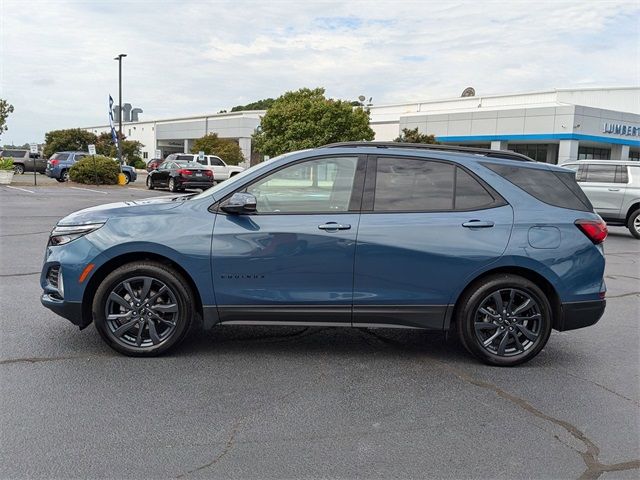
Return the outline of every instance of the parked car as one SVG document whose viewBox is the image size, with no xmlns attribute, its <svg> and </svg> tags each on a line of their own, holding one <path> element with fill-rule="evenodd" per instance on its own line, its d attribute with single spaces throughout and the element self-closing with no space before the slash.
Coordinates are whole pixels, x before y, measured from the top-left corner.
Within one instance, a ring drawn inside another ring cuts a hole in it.
<svg viewBox="0 0 640 480">
<path fill-rule="evenodd" d="M 576 172 L 576 180 L 594 206 L 596 212 L 610 225 L 626 226 L 636 239 L 640 239 L 640 162 L 632 161 L 598 160 L 582 160 L 562 165 Z"/>
<path fill-rule="evenodd" d="M 158 158 L 153 158 L 147 163 L 146 168 L 147 172 L 150 172 L 157 169 L 159 165 L 163 162 L 163 160 Z"/>
<path fill-rule="evenodd" d="M 226 164 L 220 157 L 213 155 L 205 155 L 203 160 L 199 160 L 199 155 L 195 154 L 186 154 L 172 154 L 167 157 L 167 160 L 176 160 L 196 162 L 200 163 L 203 166 L 214 173 L 214 181 L 218 182 L 226 180 L 245 170 L 244 168 L 237 166 L 231 166 Z"/>
<path fill-rule="evenodd" d="M 41 276 L 42 304 L 82 328 L 93 322 L 106 343 L 124 355 L 155 356 L 176 346 L 199 318 L 206 329 L 218 325 L 322 325 L 424 329 L 457 335 L 470 352 L 488 364 L 508 366 L 531 360 L 544 348 L 552 329 L 564 331 L 596 324 L 605 310 L 604 256 L 602 244 L 607 234 L 606 226 L 576 183 L 573 172 L 510 152 L 431 145 L 353 142 L 287 154 L 262 163 L 200 194 L 112 204 L 81 210 L 60 220 L 50 236 Z"/>
<path fill-rule="evenodd" d="M 90 155 L 89 153 L 80 151 L 66 151 L 64 152 L 56 152 L 49 158 L 45 172 L 47 176 L 54 178 L 59 182 L 65 182 L 69 180 L 69 169 L 78 161 Z M 127 165 L 122 165 L 122 172 L 125 176 L 125 183 L 135 182 L 137 178 L 137 173 L 134 167 Z"/>
<path fill-rule="evenodd" d="M 26 172 L 33 172 L 35 167 L 36 172 L 40 173 L 44 173 L 46 168 L 46 160 L 39 154 L 30 154 L 30 150 L 20 149 L 4 149 L 0 151 L 0 157 L 9 157 L 13 158 L 14 164 L 14 170 L 16 174 L 23 174 Z"/>
<path fill-rule="evenodd" d="M 187 161 L 176 161 L 166 160 L 155 170 L 148 174 L 146 182 L 147 188 L 151 190 L 155 188 L 162 187 L 168 188 L 172 192 L 182 191 L 188 188 L 196 188 L 207 189 L 213 186 L 214 182 L 212 172 L 203 168 L 200 164 Z"/>
</svg>

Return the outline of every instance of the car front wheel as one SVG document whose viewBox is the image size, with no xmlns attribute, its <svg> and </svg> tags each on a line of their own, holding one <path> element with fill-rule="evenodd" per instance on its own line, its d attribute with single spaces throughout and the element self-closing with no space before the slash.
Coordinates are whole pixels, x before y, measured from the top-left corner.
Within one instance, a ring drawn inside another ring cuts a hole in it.
<svg viewBox="0 0 640 480">
<path fill-rule="evenodd" d="M 135 356 L 154 356 L 163 353 L 176 346 L 186 335 L 190 327 L 194 315 L 195 301 L 186 281 L 178 272 L 167 266 L 152 262 L 134 262 L 120 267 L 108 275 L 99 286 L 94 297 L 92 311 L 96 327 L 101 336 L 111 348 L 126 355 Z"/>
<path fill-rule="evenodd" d="M 153 190 L 154 188 L 154 187 L 151 176 L 149 175 L 146 180 L 146 185 L 149 190 Z"/>
<path fill-rule="evenodd" d="M 550 335 L 553 319 L 550 305 L 543 291 L 531 281 L 517 275 L 501 274 L 486 278 L 467 289 L 456 306 L 456 324 L 461 342 L 468 351 L 485 363 L 501 366 L 513 366 L 531 360 L 544 348 Z"/>
<path fill-rule="evenodd" d="M 630 232 L 636 239 L 640 239 L 640 208 L 632 213 L 630 217 L 627 225 Z"/>
<path fill-rule="evenodd" d="M 177 188 L 176 183 L 174 178 L 170 178 L 169 180 L 168 187 L 170 192 L 177 192 L 178 189 Z"/>
<path fill-rule="evenodd" d="M 129 184 L 131 179 L 130 173 L 124 172 L 125 181 L 125 185 Z"/>
</svg>

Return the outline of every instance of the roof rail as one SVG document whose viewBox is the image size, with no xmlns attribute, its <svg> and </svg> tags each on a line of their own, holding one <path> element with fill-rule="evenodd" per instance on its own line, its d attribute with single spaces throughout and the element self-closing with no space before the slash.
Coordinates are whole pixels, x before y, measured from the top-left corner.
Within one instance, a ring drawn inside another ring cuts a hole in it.
<svg viewBox="0 0 640 480">
<path fill-rule="evenodd" d="M 351 142 L 340 142 L 325 145 L 319 148 L 361 147 L 380 148 L 399 148 L 433 150 L 456 152 L 482 155 L 486 157 L 508 159 L 513 160 L 534 162 L 534 160 L 524 155 L 515 152 L 504 150 L 494 150 L 482 148 L 459 146 L 450 145 L 430 144 L 409 143 L 401 142 L 378 142 L 355 141 Z"/>
</svg>

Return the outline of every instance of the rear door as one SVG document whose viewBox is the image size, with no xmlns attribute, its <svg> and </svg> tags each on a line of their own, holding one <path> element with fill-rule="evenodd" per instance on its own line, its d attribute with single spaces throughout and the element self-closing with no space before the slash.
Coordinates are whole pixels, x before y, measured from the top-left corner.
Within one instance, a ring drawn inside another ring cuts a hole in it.
<svg viewBox="0 0 640 480">
<path fill-rule="evenodd" d="M 626 167 L 620 165 L 592 164 L 581 164 L 577 174 L 576 179 L 583 190 L 593 205 L 595 210 L 605 219 L 618 219 L 620 215 L 628 180 L 628 176 Z"/>
<path fill-rule="evenodd" d="M 418 327 L 439 329 L 443 328 L 446 313 L 454 300 L 453 295 L 471 274 L 499 258 L 506 248 L 513 223 L 513 209 L 496 193 L 464 168 L 448 162 L 419 158 L 378 156 L 369 160 L 355 258 L 353 326 L 372 324 L 399 324 Z"/>
</svg>

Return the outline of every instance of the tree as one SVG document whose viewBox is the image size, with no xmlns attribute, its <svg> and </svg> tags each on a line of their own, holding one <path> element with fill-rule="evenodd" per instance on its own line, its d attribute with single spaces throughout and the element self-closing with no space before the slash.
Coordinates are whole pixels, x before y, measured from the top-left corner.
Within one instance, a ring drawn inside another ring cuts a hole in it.
<svg viewBox="0 0 640 480">
<path fill-rule="evenodd" d="M 201 151 L 208 155 L 217 155 L 229 165 L 236 165 L 244 160 L 242 152 L 239 146 L 235 141 L 228 139 L 220 139 L 216 133 L 210 133 L 194 141 L 191 151 L 193 153 L 197 153 Z"/>
<path fill-rule="evenodd" d="M 251 110 L 266 110 L 272 106 L 276 99 L 271 98 L 267 98 L 263 99 L 244 105 L 239 105 L 232 108 L 231 111 L 232 112 Z M 220 113 L 226 113 L 226 109 L 225 111 Z"/>
<path fill-rule="evenodd" d="M 325 88 L 308 89 L 304 88 L 297 91 L 287 92 L 275 100 L 262 119 L 261 130 L 253 136 L 256 151 L 266 155 L 274 156 L 290 151 L 308 148 L 314 148 L 329 143 L 345 141 L 373 140 L 375 134 L 369 126 L 369 113 L 361 108 L 354 108 L 350 102 L 325 98 Z"/>
<path fill-rule="evenodd" d="M 43 153 L 46 158 L 59 151 L 87 151 L 87 145 L 96 143 L 97 138 L 95 134 L 82 129 L 63 129 L 50 131 L 45 134 L 45 145 Z"/>
<path fill-rule="evenodd" d="M 427 134 L 420 133 L 418 127 L 412 129 L 408 129 L 406 128 L 402 129 L 402 134 L 394 140 L 394 142 L 407 143 L 439 144 L 438 143 L 435 136 Z"/>
<path fill-rule="evenodd" d="M 9 104 L 6 99 L 0 99 L 0 137 L 3 132 L 7 130 L 6 122 L 9 114 L 13 113 L 14 109 L 13 105 Z"/>
<path fill-rule="evenodd" d="M 126 136 L 122 135 L 121 139 L 122 153 L 123 159 L 127 164 L 132 165 L 136 160 L 140 159 L 141 150 L 144 145 L 138 141 L 134 141 L 126 140 Z M 106 131 L 97 136 L 95 143 L 96 147 L 96 152 L 99 154 L 114 158 L 117 158 L 117 146 L 112 141 L 112 135 Z"/>
</svg>

